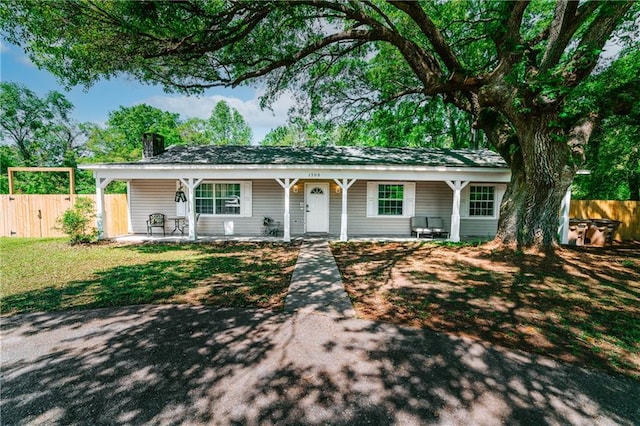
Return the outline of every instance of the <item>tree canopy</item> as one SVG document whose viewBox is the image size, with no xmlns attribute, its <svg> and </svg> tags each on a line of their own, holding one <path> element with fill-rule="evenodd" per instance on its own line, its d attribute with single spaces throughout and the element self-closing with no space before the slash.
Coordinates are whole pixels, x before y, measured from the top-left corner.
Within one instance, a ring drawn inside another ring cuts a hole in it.
<svg viewBox="0 0 640 426">
<path fill-rule="evenodd" d="M 121 108 L 111 112 L 105 125 L 90 123 L 75 123 L 71 116 L 74 105 L 62 94 L 53 90 L 41 98 L 24 86 L 10 82 L 2 82 L 0 86 L 0 133 L 2 145 L 0 149 L 0 192 L 8 192 L 7 167 L 20 166 L 55 167 L 63 166 L 76 168 L 76 190 L 81 193 L 92 192 L 96 189 L 90 172 L 77 169 L 78 162 L 123 162 L 140 160 L 142 153 L 142 133 L 153 132 L 164 135 L 166 145 L 181 144 L 225 144 L 248 145 L 251 140 L 251 130 L 239 112 L 222 101 L 217 104 L 208 120 L 193 118 L 183 120 L 178 113 L 172 113 L 144 104 Z M 68 178 L 66 174 L 21 173 L 15 190 L 22 193 L 47 193 L 66 192 L 68 188 Z M 112 184 L 109 191 L 125 192 L 125 184 Z"/>
<path fill-rule="evenodd" d="M 497 240 L 524 246 L 551 247 L 557 240 L 557 214 L 562 197 L 584 159 L 585 147 L 597 123 L 593 111 L 573 111 L 566 102 L 594 71 L 607 41 L 617 36 L 618 43 L 638 46 L 638 19 L 640 3 L 629 1 L 483 1 L 455 2 L 372 1 L 344 2 L 322 1 L 275 2 L 198 1 L 164 2 L 108 2 L 85 0 L 58 2 L 15 0 L 1 5 L 0 20 L 11 41 L 23 44 L 36 64 L 50 70 L 69 85 L 90 85 L 100 78 L 126 74 L 143 81 L 163 84 L 169 90 L 199 92 L 209 87 L 261 81 L 267 86 L 266 103 L 286 89 L 295 89 L 309 112 L 331 118 L 366 118 L 386 105 L 408 102 L 420 105 L 439 95 L 445 103 L 471 115 L 474 128 L 482 129 L 491 144 L 505 159 L 512 169 L 511 182 L 502 203 Z"/>
<path fill-rule="evenodd" d="M 128 107 L 121 107 L 117 110 L 110 112 L 105 126 L 93 125 L 89 130 L 87 146 L 91 153 L 93 161 L 102 162 L 117 162 L 136 161 L 142 158 L 142 135 L 147 132 L 159 133 L 164 137 L 166 145 L 179 144 L 183 143 L 178 129 L 180 122 L 180 114 L 167 112 L 155 107 L 144 104 Z"/>
<path fill-rule="evenodd" d="M 216 145 L 250 145 L 252 137 L 251 129 L 242 116 L 235 108 L 231 108 L 225 101 L 219 101 L 215 106 L 207 123 L 205 132 L 209 135 L 210 143 Z"/>
<path fill-rule="evenodd" d="M 0 190 L 8 193 L 7 174 L 7 167 L 19 166 L 34 167 L 49 167 L 53 166 L 76 167 L 78 159 L 84 152 L 84 125 L 76 123 L 71 117 L 73 106 L 62 93 L 55 91 L 48 92 L 42 98 L 26 87 L 12 82 L 1 82 L 0 87 L 0 162 L 2 178 L 0 182 Z M 68 188 L 68 174 L 60 174 L 24 173 L 16 184 L 15 191 L 27 193 L 39 193 L 66 192 Z M 76 187 L 80 190 L 93 187 L 86 173 L 76 175 Z"/>
<path fill-rule="evenodd" d="M 24 166 L 39 166 L 58 165 L 64 163 L 66 157 L 73 157 L 80 144 L 78 138 L 81 133 L 80 127 L 71 120 L 70 116 L 73 106 L 61 92 L 52 91 L 41 97 L 22 85 L 10 82 L 1 82 L 0 87 L 0 138 L 4 144 L 16 146 L 19 165 Z"/>
<path fill-rule="evenodd" d="M 628 200 L 640 200 L 640 101 L 640 49 L 627 51 L 605 71 L 590 77 L 582 88 L 572 95 L 572 105 L 575 109 L 594 114 L 598 125 L 590 142 L 586 149 L 586 161 L 585 168 L 592 172 L 588 175 L 576 178 L 575 195 L 582 198 Z"/>
</svg>

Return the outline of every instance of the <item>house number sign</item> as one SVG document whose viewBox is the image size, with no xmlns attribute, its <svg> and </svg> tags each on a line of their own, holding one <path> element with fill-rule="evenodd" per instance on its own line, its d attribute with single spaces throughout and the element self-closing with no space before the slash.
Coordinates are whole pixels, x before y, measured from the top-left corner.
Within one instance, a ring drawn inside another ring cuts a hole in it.
<svg viewBox="0 0 640 426">
<path fill-rule="evenodd" d="M 318 172 L 310 172 L 312 173 L 308 173 L 308 177 L 319 177 L 322 175 Z"/>
</svg>

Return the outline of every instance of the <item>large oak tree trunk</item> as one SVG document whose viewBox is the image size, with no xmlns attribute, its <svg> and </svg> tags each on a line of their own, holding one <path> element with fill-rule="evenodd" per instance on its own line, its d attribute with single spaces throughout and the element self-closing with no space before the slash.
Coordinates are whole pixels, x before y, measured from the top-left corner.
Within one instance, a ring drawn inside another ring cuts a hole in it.
<svg viewBox="0 0 640 426">
<path fill-rule="evenodd" d="M 565 138 L 556 135 L 549 126 L 551 117 L 542 116 L 536 117 L 529 116 L 513 123 L 518 136 L 518 149 L 510 155 L 510 163 L 512 174 L 510 183 L 502 201 L 496 240 L 501 243 L 521 247 L 535 247 L 541 249 L 548 249 L 557 245 L 558 241 L 559 211 L 562 200 L 575 174 L 575 170 L 570 164 L 570 151 Z"/>
</svg>

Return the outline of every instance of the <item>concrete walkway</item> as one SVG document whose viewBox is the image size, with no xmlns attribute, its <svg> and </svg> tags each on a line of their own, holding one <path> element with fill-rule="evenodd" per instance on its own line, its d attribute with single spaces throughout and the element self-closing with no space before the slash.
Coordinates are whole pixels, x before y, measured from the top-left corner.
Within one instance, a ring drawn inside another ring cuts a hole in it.
<svg viewBox="0 0 640 426">
<path fill-rule="evenodd" d="M 318 239 L 306 240 L 301 248 L 285 301 L 285 311 L 292 312 L 324 314 L 332 317 L 343 318 L 355 318 L 355 313 L 352 304 L 343 286 L 340 273 L 326 240 Z"/>
</svg>

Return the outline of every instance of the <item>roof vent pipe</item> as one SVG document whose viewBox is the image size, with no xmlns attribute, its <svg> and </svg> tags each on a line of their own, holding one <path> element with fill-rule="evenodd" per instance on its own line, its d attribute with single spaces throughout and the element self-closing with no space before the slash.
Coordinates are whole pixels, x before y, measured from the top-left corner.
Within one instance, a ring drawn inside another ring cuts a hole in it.
<svg viewBox="0 0 640 426">
<path fill-rule="evenodd" d="M 164 148 L 164 136 L 154 133 L 145 133 L 142 135 L 143 151 L 143 159 L 148 159 L 154 157 L 163 153 L 165 149 Z"/>
</svg>

